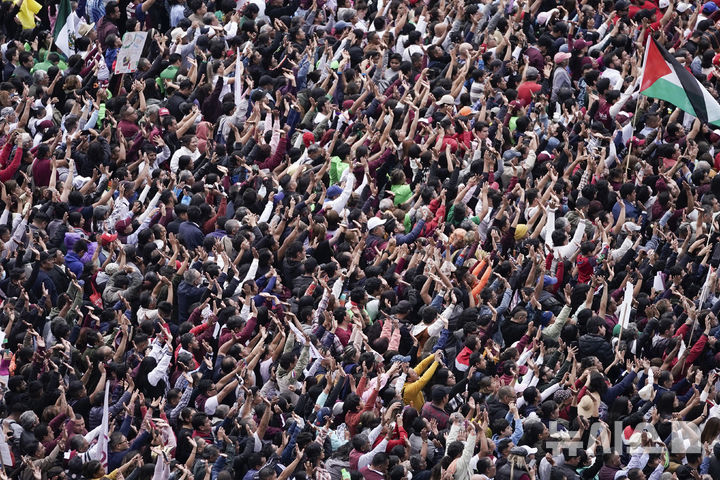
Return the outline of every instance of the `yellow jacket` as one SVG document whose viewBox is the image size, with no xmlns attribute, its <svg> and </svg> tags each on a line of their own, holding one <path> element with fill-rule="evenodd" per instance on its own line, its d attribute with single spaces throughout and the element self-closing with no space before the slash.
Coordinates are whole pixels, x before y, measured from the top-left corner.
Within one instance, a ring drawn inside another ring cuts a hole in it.
<svg viewBox="0 0 720 480">
<path fill-rule="evenodd" d="M 431 354 L 421 361 L 414 369 L 417 374 L 422 376 L 417 381 L 405 384 L 403 390 L 403 401 L 417 410 L 421 410 L 425 402 L 424 396 L 422 390 L 428 383 L 439 366 L 438 362 L 434 361 L 435 356 Z"/>
</svg>

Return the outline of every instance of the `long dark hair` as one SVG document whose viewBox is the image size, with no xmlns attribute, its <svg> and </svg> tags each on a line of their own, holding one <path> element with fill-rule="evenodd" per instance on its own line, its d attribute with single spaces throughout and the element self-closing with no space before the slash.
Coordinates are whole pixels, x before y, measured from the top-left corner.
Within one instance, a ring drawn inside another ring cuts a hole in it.
<svg viewBox="0 0 720 480">
<path fill-rule="evenodd" d="M 136 377 L 136 385 L 141 392 L 148 398 L 156 398 L 158 392 L 164 393 L 166 384 L 164 380 L 159 381 L 157 385 L 154 386 L 149 383 L 148 378 L 149 373 L 157 366 L 157 360 L 150 356 L 146 356 L 141 362 L 138 369 L 138 373 Z"/>
<path fill-rule="evenodd" d="M 630 413 L 628 406 L 629 399 L 625 396 L 620 396 L 615 398 L 608 412 L 607 422 L 610 426 L 615 421 L 621 420 L 625 417 Z"/>
</svg>

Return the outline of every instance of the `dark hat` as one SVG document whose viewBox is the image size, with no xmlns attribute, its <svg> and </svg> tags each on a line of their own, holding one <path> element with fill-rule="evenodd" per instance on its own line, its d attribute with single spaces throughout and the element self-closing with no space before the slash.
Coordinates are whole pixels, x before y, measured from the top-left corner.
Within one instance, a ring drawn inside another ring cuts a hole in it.
<svg viewBox="0 0 720 480">
<path fill-rule="evenodd" d="M 631 3 L 627 0 L 617 0 L 615 3 L 615 10 L 624 10 L 629 8 L 630 4 Z"/>
<path fill-rule="evenodd" d="M 677 476 L 678 480 L 688 480 L 693 478 L 692 469 L 687 465 L 680 465 L 675 472 L 676 476 Z"/>
<path fill-rule="evenodd" d="M 527 456 L 527 451 L 522 447 L 514 447 L 508 452 L 512 455 L 515 455 L 525 457 Z"/>
<path fill-rule="evenodd" d="M 406 300 L 401 300 L 393 309 L 395 313 L 409 313 L 411 310 L 412 306 L 410 302 Z"/>
</svg>

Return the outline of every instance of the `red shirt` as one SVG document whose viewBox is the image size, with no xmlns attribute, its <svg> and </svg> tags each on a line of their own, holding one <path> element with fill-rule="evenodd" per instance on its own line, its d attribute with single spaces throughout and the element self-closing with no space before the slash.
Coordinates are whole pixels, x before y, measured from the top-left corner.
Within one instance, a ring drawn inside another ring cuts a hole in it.
<svg viewBox="0 0 720 480">
<path fill-rule="evenodd" d="M 135 123 L 124 120 L 120 120 L 118 123 L 118 127 L 121 131 L 124 137 L 128 139 L 132 139 L 141 129 Z"/>
<path fill-rule="evenodd" d="M 578 254 L 577 258 L 578 276 L 578 283 L 588 283 L 592 276 L 592 275 L 596 261 L 595 257 L 592 256 L 588 257 Z"/>
<path fill-rule="evenodd" d="M 646 1 L 641 5 L 637 5 L 631 4 L 628 10 L 629 10 L 628 14 L 631 19 L 641 10 L 655 10 L 655 14 L 657 15 L 662 12 L 658 12 L 658 8 L 657 2 Z"/>
<path fill-rule="evenodd" d="M 522 83 L 518 86 L 517 93 L 517 99 L 522 102 L 523 106 L 528 106 L 531 102 L 534 94 L 541 90 L 543 88 L 539 84 L 534 81 L 527 81 Z"/>
<path fill-rule="evenodd" d="M 41 187 L 48 187 L 52 171 L 52 166 L 50 158 L 46 158 L 44 159 L 36 159 L 32 166 L 32 172 L 34 181 L 36 186 Z"/>
</svg>

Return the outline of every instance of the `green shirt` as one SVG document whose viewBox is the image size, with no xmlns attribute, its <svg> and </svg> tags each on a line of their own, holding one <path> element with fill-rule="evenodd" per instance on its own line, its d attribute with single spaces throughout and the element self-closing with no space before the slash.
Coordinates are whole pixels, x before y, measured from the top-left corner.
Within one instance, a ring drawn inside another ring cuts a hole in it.
<svg viewBox="0 0 720 480">
<path fill-rule="evenodd" d="M 49 68 L 55 65 L 51 62 L 46 60 L 45 61 L 36 63 L 31 69 L 30 72 L 32 74 L 37 71 L 40 70 L 47 72 Z M 56 66 L 62 71 L 66 70 L 68 67 L 67 63 L 61 60 L 60 60 Z"/>
<path fill-rule="evenodd" d="M 398 185 L 392 185 L 390 190 L 394 195 L 394 205 L 399 205 L 404 203 L 411 198 L 413 192 L 408 184 L 400 184 Z"/>
<path fill-rule="evenodd" d="M 174 80 L 178 73 L 179 67 L 175 66 L 170 66 L 161 72 L 157 81 L 159 88 L 164 95 L 165 91 L 165 87 L 164 80 Z"/>
<path fill-rule="evenodd" d="M 339 184 L 341 178 L 343 173 L 350 165 L 341 160 L 339 156 L 335 156 L 331 158 L 330 162 L 329 176 L 331 185 L 335 185 Z"/>
</svg>

